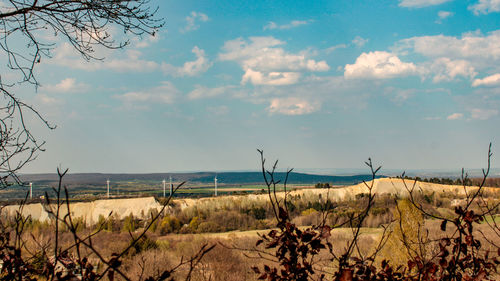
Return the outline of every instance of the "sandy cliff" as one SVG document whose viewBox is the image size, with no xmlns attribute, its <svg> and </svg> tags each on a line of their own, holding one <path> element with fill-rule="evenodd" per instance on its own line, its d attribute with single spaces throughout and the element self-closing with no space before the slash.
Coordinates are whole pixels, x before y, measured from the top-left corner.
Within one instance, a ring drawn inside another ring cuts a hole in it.
<svg viewBox="0 0 500 281">
<path fill-rule="evenodd" d="M 131 214 L 135 217 L 142 218 L 149 216 L 150 210 L 160 210 L 162 206 L 156 201 L 154 197 L 146 197 L 144 198 L 118 199 L 98 200 L 91 202 L 72 203 L 70 207 L 71 213 L 74 218 L 78 217 L 83 218 L 86 223 L 90 225 L 96 223 L 101 215 L 105 217 L 109 216 L 111 212 L 121 219 Z M 26 218 L 29 214 L 34 219 L 42 221 L 45 221 L 49 219 L 49 212 L 46 210 L 55 210 L 55 205 L 46 206 L 38 203 L 36 204 L 28 204 L 23 207 L 21 212 Z M 4 207 L 4 212 L 11 215 L 15 214 L 15 212 L 19 210 L 18 204 Z M 60 212 L 61 216 L 67 215 L 67 209 L 66 205 L 62 205 Z"/>
</svg>

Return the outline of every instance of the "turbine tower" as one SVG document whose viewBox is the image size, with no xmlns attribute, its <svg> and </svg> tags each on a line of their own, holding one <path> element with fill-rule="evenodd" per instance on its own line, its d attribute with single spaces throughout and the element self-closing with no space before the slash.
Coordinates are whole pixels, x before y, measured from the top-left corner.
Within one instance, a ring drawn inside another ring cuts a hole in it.
<svg viewBox="0 0 500 281">
<path fill-rule="evenodd" d="M 109 183 L 110 185 L 110 181 L 108 178 L 107 181 L 107 198 L 109 198 L 110 194 L 110 186 Z"/>
<path fill-rule="evenodd" d="M 29 183 L 30 189 L 30 193 L 29 191 L 30 199 L 32 199 L 32 182 Z"/>
<path fill-rule="evenodd" d="M 164 178 L 162 182 L 163 184 L 163 197 L 166 197 L 166 182 Z"/>
<path fill-rule="evenodd" d="M 170 196 L 172 196 L 173 190 L 172 180 L 172 176 L 170 174 L 169 178 L 170 182 Z"/>
<path fill-rule="evenodd" d="M 217 196 L 217 175 L 215 175 L 214 182 L 215 192 L 215 196 Z"/>
</svg>

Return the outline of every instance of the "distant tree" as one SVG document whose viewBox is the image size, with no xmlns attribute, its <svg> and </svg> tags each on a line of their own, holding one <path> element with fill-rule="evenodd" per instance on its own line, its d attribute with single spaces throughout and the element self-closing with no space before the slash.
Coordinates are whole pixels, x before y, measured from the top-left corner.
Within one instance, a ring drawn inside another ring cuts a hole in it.
<svg viewBox="0 0 500 281">
<path fill-rule="evenodd" d="M 27 123 L 27 116 L 31 115 L 40 120 L 49 128 L 55 129 L 38 111 L 35 106 L 25 103 L 15 92 L 19 84 L 31 84 L 36 89 L 39 85 L 35 72 L 36 66 L 45 58 L 50 58 L 53 50 L 64 41 L 81 55 L 83 60 L 99 60 L 104 59 L 95 55 L 96 48 L 120 49 L 128 45 L 128 36 L 154 35 L 164 23 L 163 19 L 156 17 L 157 9 L 151 9 L 148 0 L 19 0 L 0 1 L 0 63 L 4 65 L 0 78 L 0 94 L 3 98 L 0 105 L 0 187 L 5 187 L 12 181 L 20 183 L 17 173 L 28 163 L 36 158 L 37 154 L 43 150 L 44 141 L 40 141 L 38 137 L 32 134 Z M 123 31 L 124 35 L 114 35 L 109 31 L 112 27 Z"/>
<path fill-rule="evenodd" d="M 124 219 L 123 226 L 123 231 L 128 232 L 132 232 L 136 230 L 136 224 L 135 219 L 132 213 Z"/>
<path fill-rule="evenodd" d="M 175 232 L 181 229 L 181 223 L 177 218 L 173 217 L 167 215 L 162 219 L 160 224 L 159 229 L 161 235 L 166 235 L 164 234 Z"/>
<path fill-rule="evenodd" d="M 330 184 L 328 182 L 326 183 L 317 183 L 315 186 L 315 188 L 331 188 Z"/>
</svg>

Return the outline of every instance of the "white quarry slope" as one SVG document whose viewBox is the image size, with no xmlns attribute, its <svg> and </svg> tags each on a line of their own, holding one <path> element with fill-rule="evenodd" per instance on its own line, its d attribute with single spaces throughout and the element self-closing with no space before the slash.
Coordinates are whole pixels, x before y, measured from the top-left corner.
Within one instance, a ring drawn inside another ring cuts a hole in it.
<svg viewBox="0 0 500 281">
<path fill-rule="evenodd" d="M 414 181 L 415 180 L 404 180 L 396 178 L 380 178 L 382 179 L 377 179 L 373 182 L 362 183 L 346 188 L 336 189 L 331 191 L 334 197 L 341 198 L 348 196 L 355 196 L 355 195 L 368 192 L 367 186 L 373 186 L 373 192 L 379 194 L 390 194 L 397 195 L 401 197 L 405 197 L 408 196 L 408 189 L 414 189 L 415 191 L 432 192 L 444 192 L 463 195 L 464 191 L 463 186 L 453 185 L 445 185 Z M 477 189 L 476 187 L 468 187 L 468 192 Z"/>
<path fill-rule="evenodd" d="M 379 194 L 392 194 L 400 197 L 404 197 L 408 196 L 407 188 L 414 188 L 415 192 L 421 190 L 425 192 L 448 193 L 462 195 L 465 193 L 463 186 L 451 185 L 445 185 L 405 180 L 394 178 L 383 178 L 365 183 L 361 183 L 356 185 L 329 189 L 309 189 L 295 190 L 289 193 L 291 196 L 296 195 L 304 196 L 321 194 L 322 196 L 326 196 L 328 191 L 329 200 L 336 201 L 348 199 L 353 199 L 356 195 L 369 192 L 367 186 L 373 185 L 373 192 Z M 106 218 L 111 212 L 116 216 L 122 219 L 131 214 L 135 217 L 143 219 L 149 216 L 151 210 L 160 210 L 162 206 L 156 201 L 154 197 L 146 197 L 144 198 L 120 199 L 98 200 L 91 202 L 72 203 L 70 207 L 72 216 L 83 218 L 85 222 L 89 225 L 95 224 L 101 215 Z M 243 198 L 248 201 L 256 201 L 269 200 L 267 194 L 252 194 L 243 196 L 224 196 L 195 199 L 188 198 L 173 200 L 173 203 L 179 206 L 183 209 L 194 206 L 210 205 L 215 208 L 224 206 L 231 202 L 234 204 L 240 202 Z M 39 203 L 25 205 L 22 210 L 22 213 L 26 218 L 29 214 L 34 220 L 46 221 L 50 219 L 47 210 L 48 206 Z M 16 205 L 4 207 L 3 212 L 13 215 L 20 207 Z M 500 189 L 496 188 L 485 188 L 485 191 L 497 193 L 500 198 Z M 64 217 L 67 211 L 65 204 L 62 208 L 61 213 Z M 468 187 L 466 191 L 470 192 L 477 189 L 477 187 Z M 283 192 L 278 192 L 277 197 L 282 198 L 284 194 Z M 53 204 L 49 208 L 54 208 Z"/>
<path fill-rule="evenodd" d="M 373 187 L 373 193 L 380 194 L 388 194 L 397 195 L 400 197 L 406 197 L 409 195 L 408 190 L 413 190 L 416 192 L 421 191 L 425 193 L 431 192 L 442 193 L 449 193 L 459 195 L 464 195 L 465 193 L 464 187 L 460 185 L 446 185 L 415 181 L 413 180 L 404 180 L 397 178 L 382 178 L 376 180 L 351 186 L 339 188 L 334 188 L 329 191 L 330 197 L 334 200 L 342 200 L 346 198 L 353 198 L 358 194 L 366 193 L 369 191 L 368 186 Z M 311 189 L 303 192 L 324 193 L 328 192 L 324 189 Z M 500 189 L 485 187 L 483 190 L 496 193 L 500 195 Z M 477 187 L 467 187 L 467 192 L 469 193 L 477 190 Z"/>
<path fill-rule="evenodd" d="M 146 197 L 144 198 L 118 199 L 97 200 L 92 202 L 73 203 L 70 205 L 71 215 L 75 218 L 82 218 L 89 225 L 95 224 L 101 215 L 106 219 L 111 213 L 121 219 L 122 219 L 131 214 L 135 217 L 140 218 L 144 218 L 150 214 L 151 210 L 160 210 L 162 206 L 156 201 L 154 197 Z M 48 207 L 55 211 L 55 205 L 48 206 L 44 204 L 37 203 L 24 205 L 21 214 L 26 217 L 30 215 L 33 219 L 41 221 L 47 221 L 49 218 Z M 18 205 L 13 205 L 11 206 L 7 206 L 2 210 L 11 216 L 20 209 Z M 67 208 L 64 204 L 59 211 L 62 217 L 67 214 Z"/>
<path fill-rule="evenodd" d="M 407 188 L 417 191 L 443 193 L 449 193 L 461 195 L 465 192 L 463 186 L 455 185 L 445 185 L 422 182 L 416 182 L 412 180 L 404 180 L 396 178 L 383 178 L 359 184 L 352 186 L 347 186 L 338 188 L 324 189 L 316 189 L 316 188 L 296 190 L 289 192 L 290 196 L 299 195 L 306 197 L 319 194 L 326 196 L 328 191 L 328 196 L 332 201 L 337 201 L 355 198 L 356 194 L 368 193 L 367 185 L 371 187 L 373 183 L 373 192 L 377 194 L 388 194 L 397 195 L 400 197 L 407 197 L 408 193 Z M 241 196 L 224 196 L 195 199 L 190 198 L 173 200 L 183 209 L 197 205 L 206 205 L 223 206 L 229 202 L 226 201 L 238 201 Z M 269 200 L 267 194 L 251 194 L 244 197 L 249 201 Z M 496 188 L 491 188 L 485 187 L 485 191 L 497 193 L 500 198 L 500 189 Z M 467 192 L 471 192 L 478 187 L 467 187 Z M 276 197 L 282 198 L 284 194 L 283 192 L 278 192 Z"/>
</svg>

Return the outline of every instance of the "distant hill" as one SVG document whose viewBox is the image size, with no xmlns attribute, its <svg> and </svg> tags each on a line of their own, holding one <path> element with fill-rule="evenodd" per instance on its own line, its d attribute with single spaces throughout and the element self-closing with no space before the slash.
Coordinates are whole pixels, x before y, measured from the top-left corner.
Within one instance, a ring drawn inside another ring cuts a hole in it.
<svg viewBox="0 0 500 281">
<path fill-rule="evenodd" d="M 193 183 L 212 183 L 216 173 L 214 172 L 198 172 L 196 173 L 161 173 L 139 174 L 116 174 L 94 173 L 81 173 L 69 174 L 65 176 L 64 181 L 65 185 L 103 185 L 107 179 L 113 182 L 136 181 L 143 181 L 148 182 L 155 181 L 159 182 L 164 179 L 168 180 L 171 175 L 175 182 L 186 181 Z M 293 184 L 314 184 L 320 182 L 328 182 L 337 185 L 345 185 L 354 184 L 364 181 L 371 180 L 371 175 L 333 176 L 291 172 L 289 176 L 288 183 Z M 250 184 L 255 183 L 262 184 L 264 180 L 261 172 L 222 172 L 217 174 L 218 181 L 222 184 Z M 58 180 L 57 174 L 28 174 L 19 176 L 23 182 L 32 182 L 41 185 L 55 185 Z M 275 178 L 284 180 L 285 172 L 275 173 Z"/>
<path fill-rule="evenodd" d="M 372 179 L 371 175 L 336 176 L 320 175 L 293 172 L 289 174 L 288 183 L 293 184 L 314 184 L 320 182 L 327 182 L 332 183 L 335 185 L 347 185 L 362 182 L 363 180 L 368 181 Z M 225 172 L 217 174 L 218 181 L 222 183 L 232 184 L 243 183 L 258 183 L 262 184 L 264 180 L 261 172 Z M 212 175 L 202 176 L 195 180 L 202 183 L 213 182 L 215 174 L 210 174 Z M 275 174 L 275 178 L 282 181 L 285 179 L 286 173 L 280 172 Z"/>
</svg>

